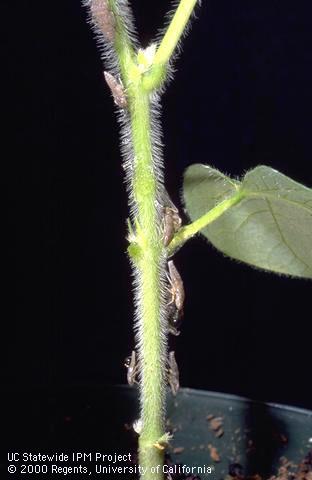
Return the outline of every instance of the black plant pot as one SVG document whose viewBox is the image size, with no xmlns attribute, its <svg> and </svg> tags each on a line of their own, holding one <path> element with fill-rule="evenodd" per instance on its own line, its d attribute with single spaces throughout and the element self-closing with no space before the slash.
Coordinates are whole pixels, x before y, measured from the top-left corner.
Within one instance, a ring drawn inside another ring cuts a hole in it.
<svg viewBox="0 0 312 480">
<path fill-rule="evenodd" d="M 173 443 L 174 447 L 185 447 L 180 455 L 173 455 L 174 461 L 188 465 L 214 465 L 214 472 L 217 478 L 223 477 L 229 473 L 229 469 L 235 472 L 234 464 L 242 465 L 244 475 L 251 475 L 258 474 L 265 478 L 276 473 L 281 464 L 281 457 L 285 457 L 298 465 L 312 448 L 312 412 L 306 410 L 285 406 L 257 402 L 231 395 L 188 389 L 182 389 L 175 400 L 170 399 L 168 409 L 170 421 L 176 430 Z M 219 417 L 222 419 L 222 426 L 213 430 L 214 424 L 212 420 Z M 241 470 L 237 466 L 236 473 Z"/>
<path fill-rule="evenodd" d="M 312 448 L 312 412 L 291 407 L 256 402 L 230 395 L 187 389 L 181 389 L 176 397 L 168 396 L 168 414 L 167 429 L 174 433 L 174 438 L 169 452 L 170 462 L 188 467 L 213 467 L 213 473 L 205 475 L 197 468 L 201 479 L 207 478 L 219 480 L 229 473 L 229 468 L 232 472 L 240 472 L 240 464 L 244 475 L 260 474 L 264 479 L 278 472 L 281 456 L 298 465 Z M 94 452 L 100 452 L 104 454 L 129 453 L 135 458 L 137 439 L 131 427 L 132 422 L 138 417 L 137 389 L 124 386 L 93 388 L 77 387 L 56 392 L 39 391 L 21 395 L 21 392 L 10 393 L 2 424 L 7 423 L 6 439 L 9 451 L 56 452 L 92 452 L 93 457 L 91 463 L 87 457 L 84 464 L 94 470 Z M 211 420 L 221 418 L 221 425 L 217 429 Z M 114 474 L 111 478 L 120 478 Z M 123 480 L 129 477 L 122 475 Z"/>
<path fill-rule="evenodd" d="M 168 394 L 168 429 L 174 431 L 174 438 L 170 452 L 171 461 L 175 464 L 180 464 L 190 467 L 202 467 L 201 471 L 197 469 L 201 478 L 212 478 L 210 473 L 202 474 L 205 470 L 202 466 L 211 466 L 213 470 L 213 478 L 221 478 L 228 474 L 230 469 L 235 470 L 234 464 L 242 465 L 244 475 L 258 474 L 265 478 L 277 473 L 278 469 L 281 465 L 281 457 L 285 457 L 295 464 L 299 464 L 312 448 L 312 411 L 285 406 L 257 402 L 231 395 L 188 389 L 183 388 L 179 392 L 176 398 Z M 119 408 L 124 417 L 115 418 L 112 423 L 112 429 L 118 428 L 118 438 L 126 440 L 124 423 L 129 424 L 138 417 L 137 408 L 136 391 L 127 387 L 115 387 L 111 392 L 111 401 L 121 403 Z M 213 424 L 209 418 L 217 419 L 222 417 L 222 426 L 216 430 L 212 429 Z"/>
</svg>

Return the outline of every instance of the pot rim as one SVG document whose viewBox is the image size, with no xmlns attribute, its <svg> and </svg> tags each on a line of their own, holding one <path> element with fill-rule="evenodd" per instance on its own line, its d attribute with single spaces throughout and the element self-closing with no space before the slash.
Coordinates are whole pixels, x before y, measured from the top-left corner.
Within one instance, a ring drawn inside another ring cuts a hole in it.
<svg viewBox="0 0 312 480">
<path fill-rule="evenodd" d="M 228 393 L 218 392 L 206 390 L 184 387 L 179 389 L 179 392 L 176 398 L 178 400 L 180 393 L 188 394 L 203 397 L 208 397 L 219 398 L 225 400 L 234 401 L 244 403 L 252 404 L 260 406 L 266 406 L 272 408 L 290 412 L 303 415 L 308 416 L 312 418 L 312 410 L 307 409 L 299 407 L 282 404 L 251 399 L 250 398 Z M 125 384 L 118 384 L 114 386 L 129 391 L 133 389 Z"/>
</svg>

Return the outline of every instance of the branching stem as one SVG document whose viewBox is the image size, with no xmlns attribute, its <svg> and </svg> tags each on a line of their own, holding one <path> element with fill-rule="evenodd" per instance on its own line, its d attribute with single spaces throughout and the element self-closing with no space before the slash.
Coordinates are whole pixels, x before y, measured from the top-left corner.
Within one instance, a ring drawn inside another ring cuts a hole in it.
<svg viewBox="0 0 312 480">
<path fill-rule="evenodd" d="M 184 32 L 186 26 L 197 2 L 197 0 L 181 0 L 164 36 L 156 52 L 154 60 L 154 65 L 165 65 L 170 59 L 178 43 Z"/>
<path fill-rule="evenodd" d="M 131 225 L 130 245 L 128 250 L 135 268 L 136 294 L 136 306 L 137 350 L 140 370 L 139 381 L 142 427 L 139 438 L 139 464 L 144 470 L 144 480 L 163 480 L 164 449 L 169 437 L 164 431 L 165 413 L 167 337 L 166 325 L 162 316 L 164 281 L 166 274 L 164 247 L 161 230 L 162 214 L 161 198 L 158 193 L 164 188 L 159 180 L 161 173 L 160 159 L 153 158 L 153 137 L 151 116 L 152 102 L 152 95 L 162 84 L 165 79 L 167 65 L 184 31 L 197 0 L 181 0 L 169 26 L 155 53 L 156 44 L 152 44 L 150 49 L 135 51 L 128 30 L 130 20 L 125 18 L 127 7 L 123 0 L 89 0 L 91 13 L 97 29 L 109 43 L 112 55 L 116 55 L 121 83 L 109 72 L 105 75 L 109 85 L 118 90 L 117 94 L 112 91 L 116 104 L 128 110 L 122 112 L 122 121 L 127 123 L 127 136 L 130 130 L 131 158 L 125 161 L 130 187 L 133 227 Z M 118 95 L 125 95 L 122 102 L 118 102 Z M 158 466 L 157 471 L 152 470 Z"/>
<path fill-rule="evenodd" d="M 236 194 L 220 203 L 206 213 L 195 221 L 190 224 L 183 227 L 179 230 L 172 240 L 169 246 L 169 255 L 171 255 L 178 249 L 188 240 L 218 218 L 231 207 L 235 205 L 240 202 L 243 198 L 243 194 L 241 192 L 237 192 Z"/>
</svg>

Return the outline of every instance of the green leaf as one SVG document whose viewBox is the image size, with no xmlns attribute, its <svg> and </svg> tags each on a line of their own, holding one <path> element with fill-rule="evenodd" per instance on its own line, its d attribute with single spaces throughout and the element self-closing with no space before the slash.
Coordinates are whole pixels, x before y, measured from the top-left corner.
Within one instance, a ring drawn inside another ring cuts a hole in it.
<svg viewBox="0 0 312 480">
<path fill-rule="evenodd" d="M 308 278 L 312 278 L 312 190 L 296 182 L 275 170 L 266 166 L 259 166 L 248 172 L 240 182 L 227 177 L 217 170 L 205 165 L 195 164 L 186 170 L 184 178 L 184 199 L 187 211 L 193 222 L 201 217 L 220 203 L 229 198 L 237 199 L 236 203 L 232 205 L 223 213 L 203 228 L 201 232 L 214 246 L 225 254 L 236 259 L 261 268 L 278 273 Z"/>
</svg>

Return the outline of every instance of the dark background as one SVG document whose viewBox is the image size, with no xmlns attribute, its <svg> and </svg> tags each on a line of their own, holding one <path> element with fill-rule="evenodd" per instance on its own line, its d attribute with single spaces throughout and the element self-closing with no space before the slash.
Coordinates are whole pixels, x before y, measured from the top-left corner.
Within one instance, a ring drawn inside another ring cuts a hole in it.
<svg viewBox="0 0 312 480">
<path fill-rule="evenodd" d="M 130 270 L 126 254 L 126 233 L 127 201 L 120 158 L 118 132 L 113 103 L 103 79 L 103 69 L 93 36 L 85 20 L 86 13 L 77 0 L 42 3 L 37 0 L 13 2 L 2 0 L 0 8 L 1 28 L 3 33 L 4 75 L 8 81 L 8 88 L 4 89 L 5 121 L 9 128 L 9 148 L 4 156 L 5 181 L 9 188 L 10 245 L 8 250 L 9 268 L 6 282 L 10 293 L 8 314 L 4 320 L 10 331 L 5 341 L 9 351 L 2 382 L 7 392 L 31 393 L 34 389 L 52 393 L 78 384 L 90 389 L 101 384 L 125 383 L 124 359 L 133 347 L 131 290 L 129 286 Z M 231 175 L 238 175 L 258 164 L 270 165 L 308 186 L 312 186 L 311 146 L 312 74 L 312 7 L 309 1 L 293 2 L 204 0 L 176 65 L 178 71 L 163 98 L 163 119 L 167 189 L 179 207 L 183 170 L 193 162 L 208 163 Z M 284 279 L 226 259 L 199 237 L 189 242 L 177 255 L 176 264 L 183 277 L 187 296 L 182 334 L 174 344 L 183 386 L 233 393 L 254 398 L 312 408 L 311 373 L 311 281 Z M 170 5 L 169 1 L 146 2 L 132 1 L 142 44 L 147 47 Z"/>
</svg>

